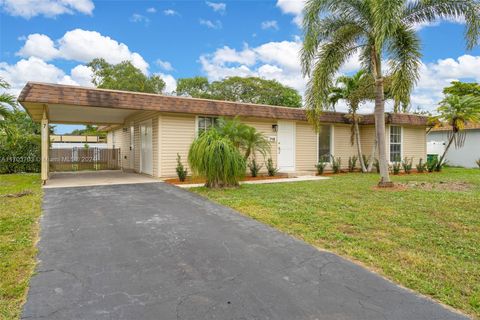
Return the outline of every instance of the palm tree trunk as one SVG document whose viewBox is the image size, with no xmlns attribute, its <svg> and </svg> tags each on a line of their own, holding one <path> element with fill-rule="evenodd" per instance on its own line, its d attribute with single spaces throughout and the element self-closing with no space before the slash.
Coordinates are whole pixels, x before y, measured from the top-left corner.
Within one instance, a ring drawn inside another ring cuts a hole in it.
<svg viewBox="0 0 480 320">
<path fill-rule="evenodd" d="M 357 119 L 355 117 L 354 120 L 354 124 L 355 138 L 357 147 L 357 151 L 361 169 L 363 173 L 367 172 L 364 161 L 363 160 L 361 144 L 360 137 L 360 132 Z"/>
<path fill-rule="evenodd" d="M 377 138 L 379 155 L 380 177 L 379 187 L 391 187 L 394 185 L 390 180 L 388 169 L 387 156 L 385 133 L 385 118 L 384 95 L 384 81 L 381 69 L 381 60 L 375 51 L 372 54 L 374 68 L 375 84 L 375 111 L 374 109 L 376 134 Z"/>
<path fill-rule="evenodd" d="M 438 163 L 438 167 L 439 165 L 440 167 L 443 162 L 446 155 L 454 140 L 456 133 L 453 133 L 445 150 L 444 151 L 444 152 L 440 158 Z"/>
<path fill-rule="evenodd" d="M 375 159 L 375 155 L 377 147 L 377 140 L 375 136 L 374 141 L 374 143 L 372 148 L 371 157 L 368 168 L 367 167 L 367 172 L 371 172 L 373 168 L 373 166 Z"/>
</svg>

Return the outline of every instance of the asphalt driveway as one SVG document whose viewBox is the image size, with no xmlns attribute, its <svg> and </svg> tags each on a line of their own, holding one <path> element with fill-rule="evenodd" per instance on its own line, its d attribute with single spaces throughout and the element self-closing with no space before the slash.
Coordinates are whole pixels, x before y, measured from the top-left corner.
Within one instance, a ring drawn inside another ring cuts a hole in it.
<svg viewBox="0 0 480 320">
<path fill-rule="evenodd" d="M 379 276 L 333 254 L 320 251 L 258 222 L 183 190 L 161 183 L 149 183 L 88 187 L 45 189 L 37 272 L 33 278 L 22 318 L 29 319 L 238 319 L 403 319 L 465 319 L 461 316 L 428 299 L 420 297 L 385 280 Z"/>
</svg>

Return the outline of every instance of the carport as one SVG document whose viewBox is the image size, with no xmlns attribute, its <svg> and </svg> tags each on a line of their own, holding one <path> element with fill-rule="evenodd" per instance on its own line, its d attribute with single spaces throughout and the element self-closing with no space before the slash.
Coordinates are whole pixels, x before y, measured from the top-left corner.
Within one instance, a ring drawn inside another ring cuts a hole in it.
<svg viewBox="0 0 480 320">
<path fill-rule="evenodd" d="M 49 124 L 76 124 L 85 125 L 87 124 L 109 126 L 121 126 L 125 123 L 125 119 L 140 110 L 134 106 L 132 107 L 120 106 L 117 101 L 112 100 L 107 90 L 96 89 L 94 94 L 84 95 L 85 90 L 80 87 L 28 82 L 17 99 L 35 122 L 41 123 L 41 178 L 44 184 L 52 177 L 50 170 L 49 141 Z M 108 169 L 112 167 L 108 164 L 104 167 Z"/>
</svg>

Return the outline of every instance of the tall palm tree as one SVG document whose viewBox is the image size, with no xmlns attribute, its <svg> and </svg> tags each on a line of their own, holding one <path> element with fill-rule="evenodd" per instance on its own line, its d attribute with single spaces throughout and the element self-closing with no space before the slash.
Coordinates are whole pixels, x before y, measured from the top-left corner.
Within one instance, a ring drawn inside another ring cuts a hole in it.
<svg viewBox="0 0 480 320">
<path fill-rule="evenodd" d="M 464 130 L 467 123 L 476 123 L 480 122 L 480 97 L 471 96 L 471 95 L 464 96 L 448 95 L 445 99 L 441 101 L 439 106 L 437 109 L 439 115 L 434 118 L 437 123 L 446 123 L 451 127 L 448 136 L 448 142 L 443 154 L 438 161 L 438 165 L 441 167 L 448 151 L 453 143 L 457 149 L 463 146 L 465 140 L 466 134 Z"/>
<path fill-rule="evenodd" d="M 9 109 L 5 105 L 9 105 L 14 108 L 16 105 L 16 100 L 14 96 L 5 92 L 1 92 L 3 93 L 0 93 L 0 118 L 6 118 L 10 113 Z M 1 78 L 0 79 L 0 88 L 5 90 L 10 88 L 10 85 L 5 81 Z"/>
<path fill-rule="evenodd" d="M 366 99 L 361 92 L 363 80 L 366 78 L 367 73 L 365 70 L 361 70 L 352 76 L 341 76 L 336 79 L 335 86 L 330 89 L 330 94 L 328 98 L 333 107 L 341 100 L 343 100 L 348 104 L 349 118 L 352 123 L 352 129 L 351 144 L 356 143 L 359 162 L 362 172 L 366 172 L 367 169 L 363 160 L 360 136 L 360 132 L 358 124 L 360 117 L 357 113 L 361 102 Z"/>
<path fill-rule="evenodd" d="M 392 79 L 392 95 L 396 100 L 408 104 L 411 91 L 419 77 L 420 59 L 420 40 L 416 33 L 416 26 L 445 18 L 464 19 L 466 23 L 466 31 L 465 36 L 468 50 L 472 48 L 478 43 L 480 31 L 480 10 L 478 0 L 307 0 L 303 19 L 304 39 L 301 55 L 303 75 L 310 77 L 306 92 L 306 102 L 309 110 L 308 115 L 312 123 L 317 123 L 318 113 L 328 108 L 328 91 L 335 75 L 346 61 L 355 54 L 359 54 L 362 65 L 375 78 L 375 123 L 378 146 L 381 178 L 379 185 L 384 186 L 392 185 L 389 179 L 385 135 L 384 76 L 383 59 L 387 59 Z"/>
</svg>

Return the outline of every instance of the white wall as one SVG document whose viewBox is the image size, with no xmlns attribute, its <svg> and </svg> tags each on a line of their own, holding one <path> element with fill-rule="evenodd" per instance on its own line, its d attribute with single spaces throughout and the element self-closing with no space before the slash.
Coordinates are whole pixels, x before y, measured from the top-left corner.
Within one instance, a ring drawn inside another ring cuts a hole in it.
<svg viewBox="0 0 480 320">
<path fill-rule="evenodd" d="M 86 143 L 51 143 L 51 148 L 55 149 L 70 148 L 84 148 L 84 147 Z M 108 147 L 107 143 L 87 143 L 90 148 L 97 148 L 104 149 L 108 148 Z"/>
<path fill-rule="evenodd" d="M 470 168 L 478 167 L 475 161 L 480 159 L 480 130 L 466 130 L 466 136 L 465 143 L 463 147 L 457 150 L 454 145 L 451 146 L 446 156 L 449 165 L 460 166 Z M 448 141 L 448 132 L 444 131 L 437 131 L 433 132 L 430 132 L 427 137 L 427 141 L 430 142 L 434 141 L 439 142 L 443 141 L 446 144 Z M 428 154 L 432 153 L 436 153 L 431 149 L 427 151 Z M 432 144 L 428 142 L 428 146 L 432 146 Z"/>
</svg>

